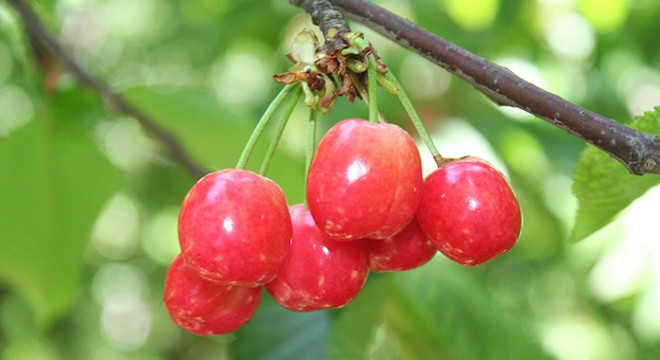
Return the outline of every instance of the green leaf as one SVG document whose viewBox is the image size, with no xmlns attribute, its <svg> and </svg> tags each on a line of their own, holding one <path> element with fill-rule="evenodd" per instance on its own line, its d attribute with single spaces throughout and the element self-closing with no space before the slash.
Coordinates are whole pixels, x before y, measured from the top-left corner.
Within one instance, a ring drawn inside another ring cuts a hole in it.
<svg viewBox="0 0 660 360">
<path fill-rule="evenodd" d="M 433 261 L 419 269 L 402 273 L 384 275 L 370 283 L 352 304 L 346 308 L 337 321 L 333 329 L 327 358 L 334 359 L 543 359 L 548 358 L 526 329 L 518 316 L 494 301 L 488 292 L 472 275 L 474 269 L 463 268 L 437 256 Z"/>
<path fill-rule="evenodd" d="M 248 324 L 235 333 L 237 337 L 236 341 L 232 343 L 232 354 L 236 360 L 269 360 L 308 359 L 312 360 L 323 359 L 327 346 L 330 324 L 330 314 L 326 311 L 319 311 L 304 313 L 293 312 L 283 308 L 268 296 L 264 290 L 264 298 L 258 311 Z"/>
<path fill-rule="evenodd" d="M 249 118 L 221 105 L 218 101 L 207 94 L 185 89 L 168 89 L 134 88 L 124 94 L 132 103 L 147 114 L 160 125 L 177 136 L 185 150 L 191 154 L 193 158 L 205 164 L 212 170 L 234 167 L 259 117 Z M 302 202 L 304 185 L 304 161 L 302 156 L 294 156 L 279 149 L 275 154 L 267 175 L 281 186 L 291 204 Z M 259 170 L 260 162 L 267 149 L 270 138 L 265 135 L 258 143 L 249 163 L 251 170 Z"/>
<path fill-rule="evenodd" d="M 96 114 L 90 111 L 98 108 L 98 102 L 87 93 L 73 91 L 59 94 L 45 108 L 40 117 L 0 139 L 0 225 L 2 231 L 0 235 L 0 280 L 7 283 L 25 297 L 35 311 L 37 321 L 40 326 L 46 326 L 53 320 L 67 311 L 73 305 L 80 286 L 83 250 L 86 245 L 95 219 L 102 206 L 116 188 L 120 179 L 119 173 L 106 159 L 91 136 L 90 122 Z"/>
<path fill-rule="evenodd" d="M 611 222 L 617 214 L 650 189 L 660 184 L 660 175 L 648 174 L 641 176 L 632 175 L 617 161 L 593 146 L 588 146 L 583 152 L 574 174 L 573 191 L 578 200 L 579 204 L 571 241 L 576 242 L 583 239 Z M 647 112 L 643 115 L 636 118 L 631 127 L 648 133 L 660 136 L 660 107 L 655 107 L 655 112 Z"/>
</svg>

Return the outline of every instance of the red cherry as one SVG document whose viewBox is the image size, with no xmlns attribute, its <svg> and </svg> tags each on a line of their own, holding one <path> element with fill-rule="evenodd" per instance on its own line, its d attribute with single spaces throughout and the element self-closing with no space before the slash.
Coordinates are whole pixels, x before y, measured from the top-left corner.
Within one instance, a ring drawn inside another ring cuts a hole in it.
<svg viewBox="0 0 660 360">
<path fill-rule="evenodd" d="M 292 247 L 284 267 L 272 283 L 266 284 L 266 289 L 278 303 L 289 310 L 298 311 L 309 311 L 332 308 L 338 308 L 346 305 L 356 297 L 366 281 L 368 273 L 368 247 L 366 242 L 362 240 L 347 242 L 334 240 L 324 235 L 315 223 L 308 210 L 301 205 L 295 205 L 290 208 L 293 227 Z"/>
<path fill-rule="evenodd" d="M 250 288 L 220 285 L 202 278 L 192 269 L 187 265 L 182 256 L 178 255 L 169 267 L 166 277 L 164 291 L 164 301 L 166 308 L 172 319 L 178 326 L 194 334 L 206 336 L 217 335 L 234 331 L 248 322 L 255 313 L 260 303 L 262 292 L 262 287 Z"/>
<path fill-rule="evenodd" d="M 422 231 L 418 224 L 417 220 L 413 220 L 404 230 L 393 236 L 383 240 L 368 239 L 370 254 L 370 270 L 379 271 L 404 271 L 419 267 L 430 261 L 437 251 L 435 247 Z"/>
<path fill-rule="evenodd" d="M 382 239 L 393 235 L 400 231 L 411 222 L 418 207 L 423 180 L 419 153 L 412 138 L 398 126 L 390 124 L 376 124 L 358 119 L 349 119 L 340 122 L 331 128 L 320 142 L 309 169 L 306 193 L 309 209 L 316 222 L 323 232 L 333 238 L 344 240 L 360 239 L 365 237 Z"/>
<path fill-rule="evenodd" d="M 179 239 L 183 254 L 190 266 L 203 277 L 225 285 L 250 286 L 260 286 L 272 281 L 283 265 L 290 247 L 291 235 L 291 222 L 284 195 L 278 185 L 266 178 L 246 170 L 228 169 L 209 174 L 197 182 L 189 192 L 182 204 L 179 217 Z"/>
<path fill-rule="evenodd" d="M 439 168 L 426 178 L 417 217 L 421 227 L 437 248 L 452 260 L 463 265 L 474 266 L 481 264 L 509 250 L 518 239 L 521 227 L 521 211 L 515 195 L 505 179 L 499 172 L 482 160 L 475 158 L 466 158 L 448 163 Z"/>
</svg>

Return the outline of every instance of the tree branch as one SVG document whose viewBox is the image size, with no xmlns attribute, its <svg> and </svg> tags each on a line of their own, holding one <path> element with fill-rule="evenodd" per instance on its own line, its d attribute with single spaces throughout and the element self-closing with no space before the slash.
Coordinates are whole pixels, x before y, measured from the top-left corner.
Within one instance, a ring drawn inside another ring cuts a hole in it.
<svg viewBox="0 0 660 360">
<path fill-rule="evenodd" d="M 479 57 L 380 7 L 364 0 L 289 0 L 293 4 L 301 7 L 306 11 L 313 15 L 313 21 L 319 26 L 324 25 L 317 20 L 323 18 L 321 14 L 329 3 L 337 7 L 330 12 L 338 9 L 351 18 L 368 26 L 382 35 L 419 54 L 469 83 L 499 105 L 517 107 L 558 127 L 596 146 L 620 162 L 633 174 L 660 173 L 660 138 L 625 126 L 601 115 L 575 105 L 520 78 L 507 69 Z M 320 8 L 316 3 L 326 3 Z"/>
<path fill-rule="evenodd" d="M 344 20 L 340 11 L 327 0 L 291 0 L 292 3 L 300 7 L 311 16 L 313 21 L 320 29 L 326 39 L 328 39 L 340 36 L 351 31 L 349 27 Z"/>
<path fill-rule="evenodd" d="M 23 0 L 6 0 L 9 4 L 15 8 L 22 20 L 28 34 L 56 56 L 83 85 L 97 92 L 101 98 L 120 112 L 136 119 L 143 129 L 160 143 L 174 160 L 180 164 L 193 178 L 200 178 L 210 172 L 193 159 L 182 147 L 174 135 L 161 127 L 152 119 L 131 104 L 120 95 L 116 93 L 107 85 L 84 70 L 70 54 L 46 28 L 28 5 Z"/>
</svg>

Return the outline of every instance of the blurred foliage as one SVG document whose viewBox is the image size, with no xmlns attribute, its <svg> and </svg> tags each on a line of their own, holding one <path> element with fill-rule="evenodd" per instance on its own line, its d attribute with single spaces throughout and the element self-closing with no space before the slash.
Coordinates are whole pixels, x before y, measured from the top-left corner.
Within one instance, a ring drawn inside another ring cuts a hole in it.
<svg viewBox="0 0 660 360">
<path fill-rule="evenodd" d="M 485 289 L 478 284 L 468 270 L 443 258 L 437 257 L 432 261 L 417 271 L 404 272 L 398 276 L 385 276 L 376 280 L 339 317 L 331 337 L 329 357 L 335 359 L 367 358 L 372 359 L 430 359 L 434 358 L 461 359 L 545 359 L 546 355 L 530 336 L 528 318 L 514 315 L 511 310 L 500 306 Z"/>
<path fill-rule="evenodd" d="M 182 332 L 170 321 L 161 301 L 165 268 L 178 251 L 176 220 L 179 203 L 194 181 L 133 120 L 113 111 L 82 87 L 46 53 L 33 51 L 18 17 L 5 2 L 0 2 L 0 230 L 0 359 L 190 359 L 449 358 L 655 359 L 660 357 L 660 251 L 657 218 L 660 195 L 657 176 L 634 177 L 595 150 L 570 135 L 522 112 L 498 108 L 472 87 L 358 24 L 350 23 L 355 30 L 364 31 L 408 91 L 444 156 L 479 155 L 497 164 L 510 178 L 524 210 L 524 230 L 517 246 L 501 258 L 477 268 L 460 268 L 438 255 L 428 266 L 403 274 L 373 274 L 356 302 L 341 310 L 301 314 L 283 310 L 266 296 L 255 318 L 236 333 L 205 339 Z M 257 119 L 280 87 L 269 78 L 291 66 L 285 56 L 290 40 L 303 27 L 313 27 L 307 16 L 284 0 L 51 0 L 31 2 L 41 17 L 82 64 L 176 136 L 193 157 L 211 169 L 233 167 Z M 660 2 L 647 0 L 557 0 L 405 1 L 379 0 L 379 4 L 573 102 L 625 123 L 660 104 Z M 268 173 L 284 190 L 291 205 L 303 201 L 306 108 L 296 108 Z M 345 117 L 367 117 L 366 105 L 340 100 L 331 113 L 321 118 L 319 133 Z M 415 133 L 393 96 L 380 91 L 380 109 L 387 119 Z M 635 125 L 657 134 L 657 115 L 646 115 Z M 260 142 L 249 168 L 258 169 L 269 138 Z M 570 190 L 575 169 L 575 192 L 584 205 L 575 221 L 577 200 Z M 569 242 L 575 224 L 574 239 L 587 237 L 577 245 Z M 431 159 L 422 148 L 425 163 Z"/>
<path fill-rule="evenodd" d="M 55 317 L 67 312 L 73 304 L 81 279 L 82 252 L 95 219 L 107 198 L 116 190 L 119 183 L 120 173 L 103 155 L 97 145 L 88 134 L 92 119 L 98 116 L 99 103 L 89 94 L 77 90 L 59 93 L 44 105 L 44 115 L 41 121 L 33 121 L 17 130 L 0 143 L 0 197 L 3 201 L 0 210 L 0 226 L 4 231 L 3 251 L 0 255 L 0 276 L 20 289 L 36 311 L 39 322 L 48 325 Z"/>
</svg>

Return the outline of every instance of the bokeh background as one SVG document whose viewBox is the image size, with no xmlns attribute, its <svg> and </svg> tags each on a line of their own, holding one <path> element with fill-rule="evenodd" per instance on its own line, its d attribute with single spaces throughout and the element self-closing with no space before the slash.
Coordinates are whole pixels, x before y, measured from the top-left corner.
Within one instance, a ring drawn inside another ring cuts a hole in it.
<svg viewBox="0 0 660 360">
<path fill-rule="evenodd" d="M 179 251 L 176 233 L 178 206 L 195 179 L 174 162 L 155 139 L 146 135 L 136 121 L 108 107 L 46 53 L 36 57 L 18 16 L 6 2 L 0 2 L 0 359 L 431 359 L 512 359 L 660 359 L 660 189 L 656 186 L 624 211 L 611 224 L 579 243 L 568 243 L 577 204 L 571 190 L 572 174 L 585 143 L 521 111 L 496 107 L 473 88 L 424 59 L 350 21 L 354 30 L 364 32 L 408 91 L 442 154 L 447 156 L 478 155 L 494 163 L 509 177 L 523 207 L 524 229 L 516 248 L 500 258 L 477 268 L 463 268 L 437 255 L 429 265 L 403 274 L 372 274 L 361 296 L 345 309 L 302 314 L 285 311 L 266 296 L 256 317 L 239 332 L 207 339 L 185 333 L 171 322 L 161 301 L 165 268 Z M 82 65 L 175 135 L 194 158 L 211 169 L 233 167 L 253 126 L 280 87 L 270 77 L 292 65 L 285 57 L 292 38 L 304 27 L 313 27 L 307 15 L 284 0 L 241 1 L 223 0 L 47 0 L 30 2 L 44 22 Z M 625 123 L 660 104 L 660 2 L 653 0 L 382 0 L 377 3 L 575 103 Z M 301 104 L 294 112 L 268 173 L 284 190 L 291 205 L 303 201 L 306 110 Z M 346 117 L 367 117 L 366 105 L 340 99 L 332 112 L 321 118 L 320 133 Z M 388 120 L 415 132 L 394 96 L 379 92 L 381 111 Z M 268 140 L 261 143 L 249 167 L 257 170 Z M 433 168 L 428 153 L 420 146 L 428 172 Z"/>
</svg>

